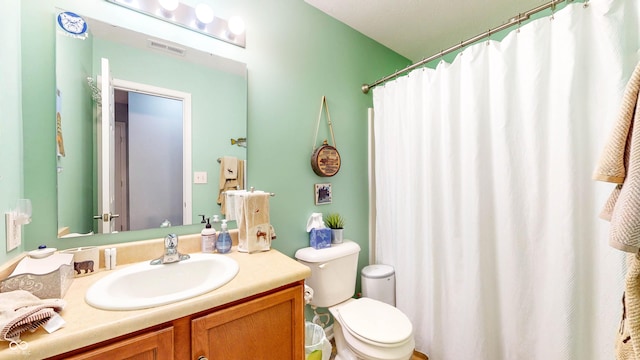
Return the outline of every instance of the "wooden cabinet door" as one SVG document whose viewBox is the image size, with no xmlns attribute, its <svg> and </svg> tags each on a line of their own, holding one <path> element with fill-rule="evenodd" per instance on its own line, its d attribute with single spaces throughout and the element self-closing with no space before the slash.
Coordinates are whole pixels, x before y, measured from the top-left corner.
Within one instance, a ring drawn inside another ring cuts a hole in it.
<svg viewBox="0 0 640 360">
<path fill-rule="evenodd" d="M 304 315 L 303 286 L 299 284 L 294 287 L 286 289 L 192 320 L 191 324 L 192 338 L 192 356 L 194 360 L 202 356 L 210 360 L 228 360 L 235 359 L 270 360 L 274 359 L 283 360 L 299 360 L 304 358 Z"/>
<path fill-rule="evenodd" d="M 91 351 L 67 358 L 70 360 L 113 360 L 117 359 L 138 360 L 173 360 L 174 348 L 174 336 L 173 327 L 168 328 L 144 334 L 135 336 L 129 339 L 119 341 Z"/>
</svg>

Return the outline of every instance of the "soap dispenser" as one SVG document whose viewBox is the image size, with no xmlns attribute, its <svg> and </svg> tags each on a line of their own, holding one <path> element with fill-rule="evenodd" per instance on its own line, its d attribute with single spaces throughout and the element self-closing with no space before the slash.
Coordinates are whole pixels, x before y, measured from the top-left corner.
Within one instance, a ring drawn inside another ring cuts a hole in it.
<svg viewBox="0 0 640 360">
<path fill-rule="evenodd" d="M 209 221 L 209 218 L 207 218 L 205 227 L 201 233 L 201 251 L 204 253 L 213 253 L 215 249 L 216 239 L 216 231 L 212 227 Z"/>
<path fill-rule="evenodd" d="M 223 219 L 222 221 L 220 233 L 216 242 L 216 248 L 219 253 L 227 253 L 231 250 L 232 243 L 230 235 L 227 229 L 226 219 Z"/>
</svg>

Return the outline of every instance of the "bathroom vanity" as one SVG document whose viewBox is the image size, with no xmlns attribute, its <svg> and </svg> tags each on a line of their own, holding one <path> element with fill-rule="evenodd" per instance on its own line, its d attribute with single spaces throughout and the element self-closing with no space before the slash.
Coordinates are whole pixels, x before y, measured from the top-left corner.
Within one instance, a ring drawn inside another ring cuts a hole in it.
<svg viewBox="0 0 640 360">
<path fill-rule="evenodd" d="M 49 358 L 54 359 L 156 359 L 160 360 L 179 359 L 248 359 L 268 358 L 281 359 L 300 359 L 304 357 L 304 319 L 300 317 L 304 305 L 302 299 L 303 287 L 301 283 L 294 283 L 279 289 L 247 299 L 243 299 L 231 306 L 222 306 L 203 312 L 183 317 L 176 320 L 74 351 Z"/>
<path fill-rule="evenodd" d="M 174 303 L 147 309 L 126 311 L 108 311 L 91 307 L 84 300 L 84 295 L 88 287 L 112 271 L 100 271 L 92 275 L 76 278 L 64 298 L 68 304 L 60 313 L 67 325 L 50 335 L 41 328 L 34 333 L 23 334 L 22 339 L 28 343 L 29 358 L 54 359 L 118 359 L 122 358 L 141 359 L 300 359 L 304 358 L 304 279 L 310 275 L 309 268 L 275 250 L 254 254 L 238 253 L 235 249 L 227 255 L 238 262 L 240 269 L 235 278 L 225 285 L 208 293 Z M 1 342 L 7 347 L 0 348 L 0 358 L 21 358 L 21 354 L 8 348 L 8 342 Z M 159 242 L 141 242 L 159 252 L 163 248 Z M 132 244 L 123 244 L 119 252 L 126 260 L 127 248 Z M 192 252 L 189 239 L 181 237 L 181 243 Z M 195 236 L 193 243 L 195 250 L 199 244 Z"/>
</svg>

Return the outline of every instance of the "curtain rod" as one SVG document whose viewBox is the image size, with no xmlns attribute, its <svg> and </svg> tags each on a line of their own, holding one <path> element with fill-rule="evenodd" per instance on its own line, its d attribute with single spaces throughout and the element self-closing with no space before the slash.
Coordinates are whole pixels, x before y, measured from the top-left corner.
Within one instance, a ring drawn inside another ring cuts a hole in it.
<svg viewBox="0 0 640 360">
<path fill-rule="evenodd" d="M 554 9 L 555 6 L 563 2 L 571 2 L 575 0 L 553 0 L 549 2 L 513 17 L 506 23 L 497 27 L 475 36 L 458 44 L 413 64 L 406 67 L 380 79 L 371 84 L 363 84 L 361 87 L 362 92 L 366 94 L 373 88 L 396 77 L 401 74 L 408 72 L 425 64 L 431 61 L 458 50 L 485 38 L 489 37 L 493 34 L 519 24 L 527 20 L 533 15 L 537 13 L 550 8 Z M 589 0 L 585 0 L 585 7 L 587 7 Z"/>
</svg>

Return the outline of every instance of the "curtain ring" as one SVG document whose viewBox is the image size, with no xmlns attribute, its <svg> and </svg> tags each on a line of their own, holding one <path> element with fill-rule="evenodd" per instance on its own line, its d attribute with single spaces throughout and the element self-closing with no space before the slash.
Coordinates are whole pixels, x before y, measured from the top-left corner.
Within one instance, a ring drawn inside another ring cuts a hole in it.
<svg viewBox="0 0 640 360">
<path fill-rule="evenodd" d="M 486 45 L 488 46 L 490 45 L 491 35 L 492 33 L 490 28 L 487 32 L 486 38 L 487 37 Z"/>
<path fill-rule="evenodd" d="M 583 8 L 585 8 L 589 7 L 589 0 L 585 0 L 583 4 Z"/>
<path fill-rule="evenodd" d="M 518 16 L 518 21 L 516 33 L 520 33 L 521 29 L 522 15 L 522 13 L 519 13 Z"/>
<path fill-rule="evenodd" d="M 555 18 L 555 12 L 556 4 L 554 0 L 551 0 L 551 4 L 550 9 L 551 7 L 551 12 L 550 21 L 554 20 Z"/>
</svg>

